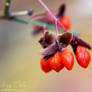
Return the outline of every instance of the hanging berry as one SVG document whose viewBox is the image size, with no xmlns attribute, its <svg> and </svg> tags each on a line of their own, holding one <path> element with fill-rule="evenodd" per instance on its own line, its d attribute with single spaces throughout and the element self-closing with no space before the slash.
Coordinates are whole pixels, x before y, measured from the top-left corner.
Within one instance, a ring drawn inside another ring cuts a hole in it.
<svg viewBox="0 0 92 92">
<path fill-rule="evenodd" d="M 55 54 L 50 62 L 50 67 L 57 72 L 58 72 L 62 69 L 64 68 L 64 64 L 62 63 L 61 54 L 63 53 L 60 52 L 59 52 L 55 53 Z"/>
<path fill-rule="evenodd" d="M 87 68 L 90 62 L 90 58 L 91 58 L 89 53 L 85 47 L 81 46 L 77 46 L 76 53 L 76 58 L 80 66 L 85 67 L 83 68 Z"/>
<path fill-rule="evenodd" d="M 72 51 L 71 53 L 68 49 L 64 49 L 61 55 L 61 59 L 65 67 L 69 70 L 71 70 L 73 68 L 74 62 L 74 55 L 73 57 Z"/>
<path fill-rule="evenodd" d="M 90 51 L 91 47 L 88 43 L 87 43 L 81 39 L 76 36 L 73 36 L 73 38 L 70 44 L 71 44 L 71 45 L 76 56 L 77 62 L 78 60 L 79 65 L 85 68 L 87 68 L 90 62 L 91 58 L 90 54 L 87 49 L 89 49 Z"/>
<path fill-rule="evenodd" d="M 41 66 L 41 69 L 46 73 L 50 72 L 51 70 L 50 65 L 49 64 L 52 58 L 47 59 L 49 60 L 44 60 L 44 57 L 42 57 L 40 62 Z"/>
<path fill-rule="evenodd" d="M 59 18 L 59 20 L 63 25 L 66 29 L 67 30 L 68 30 L 72 27 L 71 26 L 70 18 L 66 16 L 63 16 Z M 58 25 L 62 30 L 62 26 L 58 24 Z"/>
</svg>

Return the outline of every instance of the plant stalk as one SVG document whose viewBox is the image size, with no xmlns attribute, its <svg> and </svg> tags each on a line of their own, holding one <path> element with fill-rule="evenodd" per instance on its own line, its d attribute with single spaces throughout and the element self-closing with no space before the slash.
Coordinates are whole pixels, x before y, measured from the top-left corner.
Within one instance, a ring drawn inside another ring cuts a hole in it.
<svg viewBox="0 0 92 92">
<path fill-rule="evenodd" d="M 56 30 L 56 27 L 53 25 L 46 24 L 42 22 L 38 21 L 35 21 L 23 18 L 19 17 L 15 17 L 14 20 L 21 23 L 28 24 L 32 24 L 36 25 L 43 26 L 48 30 Z M 76 35 L 80 34 L 77 32 L 73 32 L 69 30 L 68 32 L 72 33 L 72 34 Z M 62 33 L 64 32 L 64 29 L 63 31 L 60 27 L 58 30 Z"/>
<path fill-rule="evenodd" d="M 4 12 L 4 16 L 8 17 L 10 14 L 10 8 L 11 0 L 6 0 Z"/>
</svg>

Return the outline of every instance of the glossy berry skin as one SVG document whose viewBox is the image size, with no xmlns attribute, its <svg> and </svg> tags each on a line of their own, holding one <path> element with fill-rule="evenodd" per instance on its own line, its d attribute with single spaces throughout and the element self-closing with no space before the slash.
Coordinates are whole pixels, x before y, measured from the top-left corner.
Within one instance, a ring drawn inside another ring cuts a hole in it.
<svg viewBox="0 0 92 92">
<path fill-rule="evenodd" d="M 76 58 L 80 66 L 84 67 L 82 68 L 87 68 L 90 62 L 90 60 L 91 58 L 89 53 L 85 47 L 81 46 L 77 46 L 76 53 Z"/>
<path fill-rule="evenodd" d="M 59 20 L 63 25 L 66 29 L 67 30 L 69 30 L 71 26 L 70 18 L 66 16 L 62 16 Z M 61 28 L 62 28 L 59 24 L 58 26 Z"/>
<path fill-rule="evenodd" d="M 55 53 L 55 54 L 50 62 L 50 67 L 57 72 L 58 72 L 65 67 L 64 66 L 64 65 L 61 60 L 61 52 L 59 52 Z"/>
<path fill-rule="evenodd" d="M 50 72 L 51 70 L 50 66 L 49 65 L 49 64 L 52 59 L 53 58 L 49 58 L 49 59 L 44 61 L 44 57 L 42 57 L 40 62 L 41 66 L 41 69 L 46 73 Z"/>
<path fill-rule="evenodd" d="M 72 53 L 72 51 L 71 53 L 68 49 L 64 49 L 61 56 L 62 60 L 63 63 L 65 67 L 69 70 L 71 70 L 74 64 L 74 57 Z"/>
</svg>

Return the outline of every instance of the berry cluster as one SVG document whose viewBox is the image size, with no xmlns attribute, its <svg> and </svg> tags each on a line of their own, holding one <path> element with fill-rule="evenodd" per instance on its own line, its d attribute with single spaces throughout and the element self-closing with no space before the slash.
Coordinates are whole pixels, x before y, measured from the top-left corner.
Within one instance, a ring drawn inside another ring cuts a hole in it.
<svg viewBox="0 0 92 92">
<path fill-rule="evenodd" d="M 41 67 L 44 72 L 48 72 L 52 70 L 52 69 L 56 71 L 57 72 L 58 72 L 64 68 L 64 66 L 69 70 L 71 70 L 74 64 L 74 57 L 72 53 L 72 51 L 71 53 L 68 49 L 64 49 L 64 51 L 63 52 L 59 52 L 59 51 L 54 54 L 53 56 L 46 60 L 44 60 L 44 57 L 42 57 L 41 62 Z"/>
<path fill-rule="evenodd" d="M 67 69 L 68 70 L 72 70 L 74 63 L 74 57 L 73 53 L 69 51 L 66 47 L 69 45 L 71 45 L 75 54 L 77 61 L 81 67 L 82 66 L 83 68 L 87 68 L 88 64 L 89 66 L 90 60 L 91 58 L 89 53 L 87 49 L 85 48 L 91 49 L 90 45 L 85 42 L 77 37 L 76 38 L 75 40 L 75 36 L 68 32 L 63 33 L 65 34 L 59 35 L 55 40 L 55 36 L 52 35 L 47 32 L 46 32 L 44 36 L 44 37 L 41 38 L 39 42 L 40 42 L 40 43 L 44 49 L 41 51 L 41 55 L 43 55 L 40 62 L 41 63 L 41 67 L 43 71 L 47 73 L 48 72 L 52 70 L 56 70 L 54 71 L 58 72 L 64 68 L 65 66 Z"/>
<path fill-rule="evenodd" d="M 80 65 L 81 66 L 85 68 L 87 68 L 87 67 L 90 62 L 90 55 L 86 48 L 82 46 L 78 46 L 76 52 L 76 58 L 78 62 Z"/>
<path fill-rule="evenodd" d="M 86 68 L 87 68 L 90 62 L 90 60 L 91 58 L 89 53 L 87 49 L 91 49 L 90 45 L 81 39 L 77 36 L 76 36 L 73 34 L 67 31 L 71 28 L 71 23 L 69 17 L 68 17 L 64 15 L 65 11 L 65 6 L 64 4 L 60 6 L 59 11 L 57 13 L 49 10 L 49 8 L 44 4 L 42 0 L 39 0 L 39 1 L 42 5 L 48 12 L 45 12 L 45 13 L 34 16 L 32 19 L 42 22 L 46 24 L 50 24 L 56 26 L 56 35 L 49 34 L 49 33 L 44 26 L 40 26 L 36 25 L 34 27 L 34 35 L 36 32 L 36 34 L 42 31 L 43 33 L 43 35 L 39 41 L 39 42 L 43 48 L 44 49 L 40 52 L 42 56 L 41 61 L 41 67 L 43 71 L 47 73 L 48 72 L 52 70 L 56 70 L 54 71 L 58 72 L 64 68 L 65 66 L 67 69 L 68 70 L 72 70 L 74 63 L 74 57 L 73 53 L 68 50 L 67 48 L 68 44 L 69 46 L 70 44 L 73 49 L 73 51 L 76 57 L 77 61 L 81 67 Z M 62 34 L 61 35 L 58 29 L 58 27 L 64 30 L 64 33 Z"/>
</svg>

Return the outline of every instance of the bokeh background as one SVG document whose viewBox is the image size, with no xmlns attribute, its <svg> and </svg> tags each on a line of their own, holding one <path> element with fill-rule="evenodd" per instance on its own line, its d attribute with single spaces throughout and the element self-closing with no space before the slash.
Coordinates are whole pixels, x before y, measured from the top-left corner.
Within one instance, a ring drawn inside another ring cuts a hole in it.
<svg viewBox="0 0 92 92">
<path fill-rule="evenodd" d="M 4 20 L 0 20 L 0 92 L 92 92 L 92 59 L 88 68 L 86 69 L 81 68 L 77 63 L 76 60 L 73 68 L 72 71 L 68 71 L 65 69 L 64 68 L 61 72 L 57 73 L 53 71 L 47 74 L 45 74 L 42 70 L 41 72 L 40 63 L 40 57 L 41 59 L 40 53 L 41 47 L 38 42 L 38 41 L 41 36 L 42 35 L 35 36 L 35 37 L 31 35 L 32 27 L 31 25 L 28 25 L 15 22 L 11 22 Z M 91 44 L 92 47 L 92 0 L 44 0 L 48 7 L 54 10 L 57 10 L 59 6 L 63 3 L 65 3 L 67 6 L 66 15 L 70 17 L 71 18 L 72 26 L 71 30 L 73 31 L 77 31 L 81 33 L 80 37 Z M 37 14 L 41 13 L 45 11 L 43 7 L 41 6 L 37 0 L 12 0 L 11 11 L 17 11 L 31 9 L 35 10 L 34 15 Z M 5 0 L 0 0 L 0 9 L 1 11 L 5 8 L 4 7 Z M 92 49 L 90 52 L 90 53 L 92 57 Z M 73 50 L 70 48 L 69 46 L 70 50 Z"/>
</svg>

